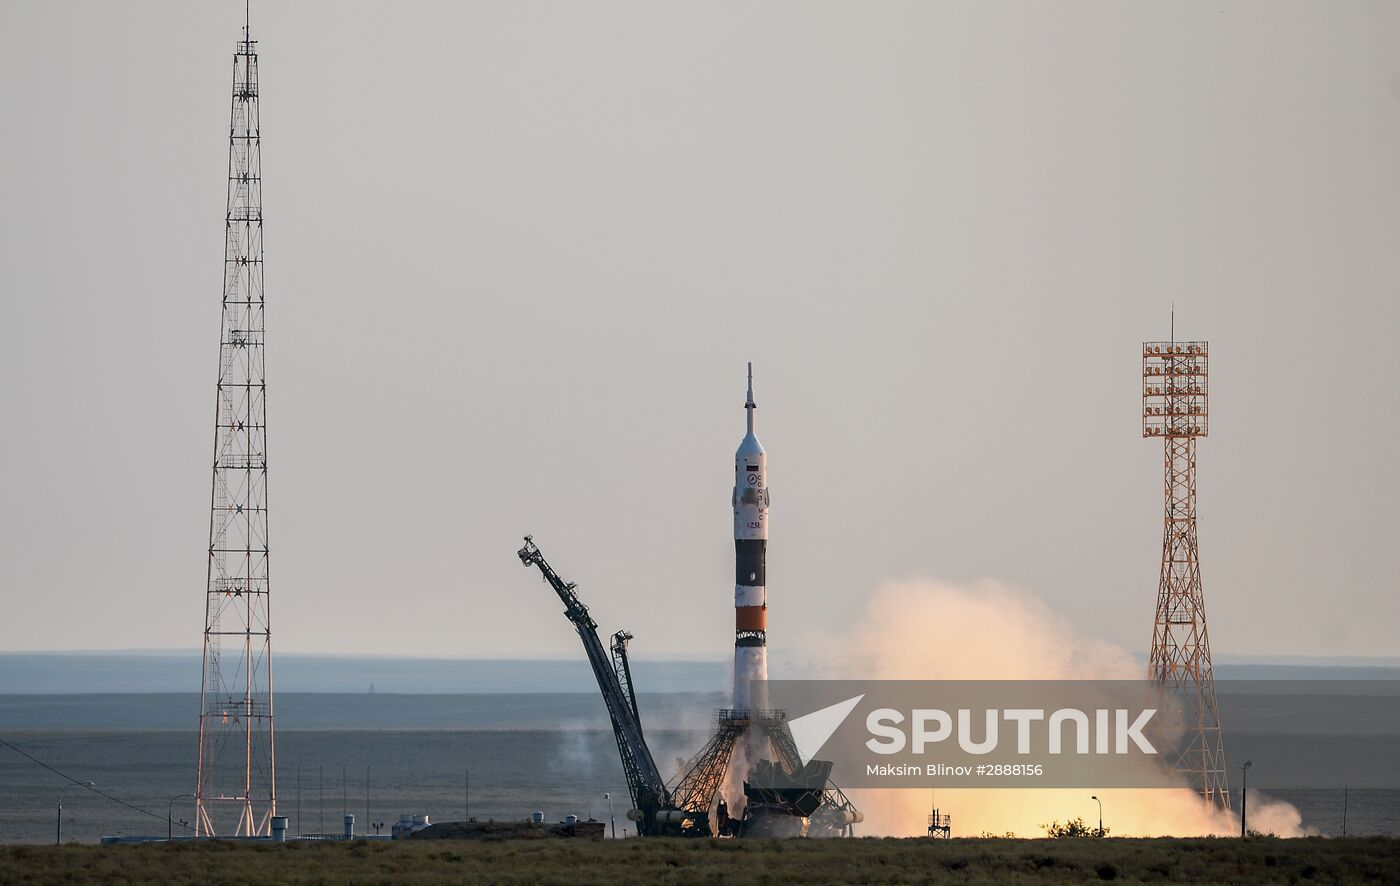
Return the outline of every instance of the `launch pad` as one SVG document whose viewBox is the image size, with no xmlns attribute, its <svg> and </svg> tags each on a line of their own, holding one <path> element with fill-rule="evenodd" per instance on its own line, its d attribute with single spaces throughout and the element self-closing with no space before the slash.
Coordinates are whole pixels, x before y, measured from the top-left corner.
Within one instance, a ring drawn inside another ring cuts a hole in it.
<svg viewBox="0 0 1400 886">
<path fill-rule="evenodd" d="M 724 708 L 716 713 L 716 727 L 711 739 L 691 761 L 680 786 L 690 783 L 698 786 L 723 785 L 728 769 L 736 760 L 749 765 L 742 782 L 743 812 L 733 816 L 723 798 L 716 800 L 713 828 L 717 834 L 735 836 L 848 836 L 863 816 L 830 779 L 831 761 L 810 760 L 803 764 L 783 710 L 740 711 Z"/>
<path fill-rule="evenodd" d="M 627 814 L 641 836 L 849 836 L 862 815 L 829 778 L 832 763 L 813 759 L 802 763 L 783 711 L 722 709 L 716 713 L 714 733 L 672 784 L 663 777 L 645 740 L 627 653 L 632 634 L 622 629 L 613 634 L 610 650 L 605 650 L 587 606 L 577 596 L 575 584 L 562 579 L 547 562 L 529 535 L 517 555 L 526 567 L 535 566 L 565 605 L 565 614 L 578 631 L 607 709 L 634 807 Z M 733 816 L 720 792 L 735 760 L 752 761 L 743 778 L 743 812 Z"/>
</svg>

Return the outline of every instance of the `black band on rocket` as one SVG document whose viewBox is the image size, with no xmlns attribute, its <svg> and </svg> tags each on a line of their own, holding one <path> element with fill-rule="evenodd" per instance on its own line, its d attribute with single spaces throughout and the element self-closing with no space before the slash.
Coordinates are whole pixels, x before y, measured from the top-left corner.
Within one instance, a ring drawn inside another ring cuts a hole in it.
<svg viewBox="0 0 1400 886">
<path fill-rule="evenodd" d="M 766 586 L 765 568 L 766 552 L 766 539 L 735 539 L 736 558 L 736 569 L 735 582 L 736 586 L 762 587 Z"/>
</svg>

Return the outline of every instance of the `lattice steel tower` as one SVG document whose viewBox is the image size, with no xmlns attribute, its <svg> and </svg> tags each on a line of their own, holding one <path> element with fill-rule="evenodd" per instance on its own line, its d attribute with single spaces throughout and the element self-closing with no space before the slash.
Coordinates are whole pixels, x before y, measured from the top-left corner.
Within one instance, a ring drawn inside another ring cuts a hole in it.
<svg viewBox="0 0 1400 886">
<path fill-rule="evenodd" d="M 266 835 L 276 808 L 276 791 L 270 629 L 264 351 L 264 280 L 257 52 L 247 24 L 234 52 L 228 171 L 221 335 L 214 443 L 196 806 L 197 835 Z"/>
<path fill-rule="evenodd" d="M 1196 442 L 1208 433 L 1208 343 L 1176 341 L 1143 343 L 1143 436 L 1164 439 L 1165 497 L 1162 561 L 1148 676 L 1179 696 L 1185 713 L 1184 732 L 1174 766 L 1209 801 L 1228 808 L 1230 804 L 1223 744 L 1216 698 L 1198 555 L 1196 511 Z"/>
</svg>

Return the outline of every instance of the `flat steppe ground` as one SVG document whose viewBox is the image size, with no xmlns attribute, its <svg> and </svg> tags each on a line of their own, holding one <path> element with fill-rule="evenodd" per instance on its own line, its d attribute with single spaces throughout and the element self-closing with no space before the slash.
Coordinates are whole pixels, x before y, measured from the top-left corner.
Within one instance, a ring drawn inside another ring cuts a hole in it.
<svg viewBox="0 0 1400 886">
<path fill-rule="evenodd" d="M 604 883 L 616 884 L 769 883 L 1079 883 L 1103 880 L 1155 883 L 1400 883 L 1400 838 L 1298 839 L 958 839 L 950 840 L 865 838 L 844 840 L 726 840 L 637 839 L 596 842 L 571 840 L 431 841 L 244 844 L 221 842 L 99 846 L 0 846 L 0 883 L 239 883 Z"/>
</svg>

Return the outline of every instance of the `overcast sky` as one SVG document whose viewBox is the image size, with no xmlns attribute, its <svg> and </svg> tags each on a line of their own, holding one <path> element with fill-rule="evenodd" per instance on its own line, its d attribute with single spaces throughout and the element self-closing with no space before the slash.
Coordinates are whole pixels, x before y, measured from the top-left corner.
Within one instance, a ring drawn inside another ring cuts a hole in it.
<svg viewBox="0 0 1400 886">
<path fill-rule="evenodd" d="M 875 586 L 890 579 L 995 580 L 1036 593 L 1086 633 L 1140 652 L 1149 644 L 1161 546 L 1162 443 L 1139 438 L 1139 343 L 1166 337 L 1173 300 L 1178 337 L 1211 341 L 1211 436 L 1199 445 L 1201 555 L 1212 638 L 1217 654 L 1397 655 L 1400 382 L 1400 5 L 1392 3 L 804 3 L 254 3 L 252 28 L 262 53 L 274 647 L 282 650 L 483 656 L 578 654 L 556 599 L 513 555 L 528 531 L 608 628 L 632 628 L 638 654 L 727 655 L 732 643 L 731 457 L 743 433 L 744 361 L 755 361 L 758 431 L 770 455 L 769 626 L 775 658 L 835 657 Z M 195 648 L 202 630 L 231 65 L 243 4 L 18 2 L 0 4 L 0 377 L 0 649 Z"/>
</svg>

